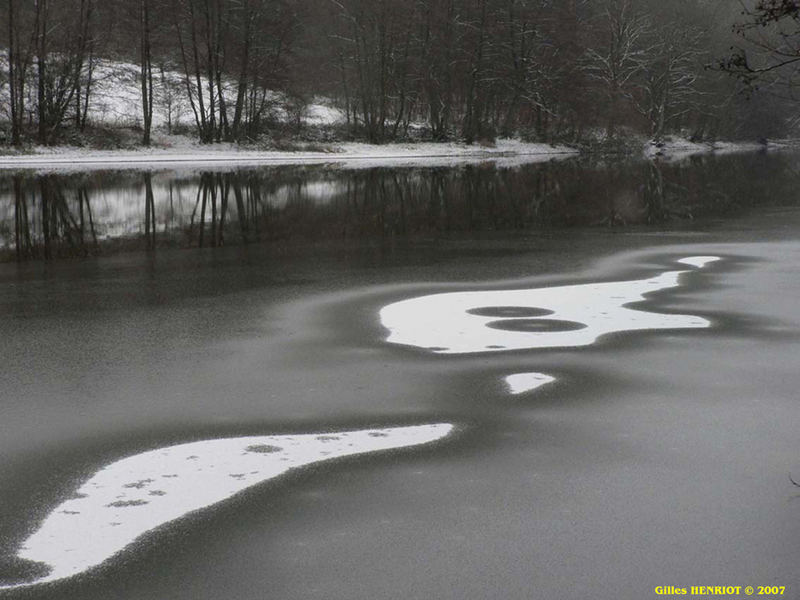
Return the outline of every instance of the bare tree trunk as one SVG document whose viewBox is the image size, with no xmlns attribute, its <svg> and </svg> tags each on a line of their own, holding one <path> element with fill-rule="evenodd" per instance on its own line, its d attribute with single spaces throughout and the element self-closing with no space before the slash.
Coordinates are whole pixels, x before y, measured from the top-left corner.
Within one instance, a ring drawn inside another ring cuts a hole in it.
<svg viewBox="0 0 800 600">
<path fill-rule="evenodd" d="M 486 36 L 487 0 L 482 0 L 478 42 L 472 67 L 466 101 L 466 108 L 463 125 L 463 134 L 467 144 L 471 144 L 480 133 L 481 125 L 481 115 L 483 96 L 483 91 L 481 87 L 484 48 Z"/>
<path fill-rule="evenodd" d="M 38 103 L 37 107 L 38 127 L 38 139 L 41 144 L 47 143 L 47 115 L 48 113 L 46 104 L 47 52 L 47 0 L 35 0 L 35 27 L 37 70 L 37 80 L 38 86 L 37 95 Z"/>
<path fill-rule="evenodd" d="M 204 119 L 202 113 L 202 106 L 198 111 L 198 106 L 195 101 L 194 96 L 189 69 L 189 64 L 178 13 L 177 6 L 173 12 L 173 21 L 180 51 L 184 74 L 184 82 L 188 99 L 195 119 L 196 126 L 200 135 L 201 139 L 204 125 Z"/>
<path fill-rule="evenodd" d="M 240 127 L 246 99 L 247 87 L 247 83 L 249 72 L 250 51 L 251 45 L 251 29 L 254 16 L 251 10 L 244 12 L 244 36 L 236 101 L 234 112 L 233 123 L 231 129 L 231 136 L 234 140 L 238 140 L 240 136 Z"/>
<path fill-rule="evenodd" d="M 227 14 L 223 15 L 223 4 L 221 0 L 217 0 L 216 11 L 216 25 L 214 39 L 214 50 L 212 64 L 216 83 L 218 98 L 218 107 L 219 117 L 217 139 L 219 141 L 223 138 L 228 139 L 230 131 L 227 111 L 227 107 L 222 80 L 222 75 L 225 68 L 224 60 L 225 56 L 223 41 L 227 36 L 228 27 L 230 20 Z"/>
<path fill-rule="evenodd" d="M 17 65 L 18 59 L 17 55 L 20 50 L 17 46 L 19 38 L 15 28 L 15 4 L 14 0 L 8 0 L 8 24 L 9 48 L 8 53 L 10 106 L 12 130 L 12 144 L 15 146 L 21 146 L 21 117 L 24 111 L 22 106 L 23 98 L 22 94 L 18 91 L 17 77 L 24 81 L 24 74 L 17 74 Z"/>
<path fill-rule="evenodd" d="M 83 103 L 82 116 L 79 124 L 79 128 L 82 132 L 85 130 L 89 108 L 90 96 L 91 96 L 93 80 L 95 58 L 94 57 L 94 41 L 92 38 L 89 43 L 88 66 L 88 70 Z"/>
<path fill-rule="evenodd" d="M 194 67 L 194 73 L 199 114 L 200 116 L 200 132 L 201 142 L 207 143 L 212 141 L 209 132 L 208 121 L 204 104 L 204 97 L 200 67 L 199 51 L 198 44 L 195 17 L 193 6 L 191 0 L 189 1 L 190 16 L 190 29 Z M 191 87 L 189 87 L 190 94 L 191 96 Z"/>
<path fill-rule="evenodd" d="M 150 20 L 150 0 L 141 0 L 140 7 L 140 73 L 141 95 L 143 115 L 143 138 L 142 142 L 144 146 L 149 146 L 151 142 L 151 132 L 153 109 L 153 88 Z"/>
</svg>

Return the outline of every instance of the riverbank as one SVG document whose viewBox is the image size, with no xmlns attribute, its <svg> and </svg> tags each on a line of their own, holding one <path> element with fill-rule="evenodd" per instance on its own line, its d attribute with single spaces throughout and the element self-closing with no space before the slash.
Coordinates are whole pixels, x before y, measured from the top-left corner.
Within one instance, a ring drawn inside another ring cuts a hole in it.
<svg viewBox="0 0 800 600">
<path fill-rule="evenodd" d="M 296 143 L 291 150 L 260 149 L 228 143 L 202 145 L 182 136 L 171 136 L 157 146 L 130 150 L 99 150 L 69 147 L 34 147 L 30 153 L 0 156 L 0 169 L 53 167 L 90 169 L 103 168 L 136 168 L 146 165 L 175 165 L 198 166 L 221 164 L 257 165 L 262 164 L 306 164 L 359 162 L 363 166 L 377 163 L 395 166 L 412 162 L 448 164 L 454 160 L 479 160 L 524 157 L 526 162 L 579 155 L 579 150 L 565 146 L 531 143 L 508 139 L 498 140 L 491 145 L 468 145 L 460 143 L 439 143 L 431 142 L 376 145 L 363 143 L 310 144 Z"/>
<path fill-rule="evenodd" d="M 797 146 L 797 140 L 765 140 L 757 142 L 753 141 L 730 141 L 696 142 L 680 137 L 668 136 L 662 142 L 648 141 L 644 143 L 643 153 L 646 158 L 657 160 L 672 161 L 682 160 L 691 156 L 711 153 L 719 155 L 746 152 L 754 152 L 785 149 Z"/>
<path fill-rule="evenodd" d="M 223 165 L 254 166 L 270 164 L 340 164 L 360 168 L 376 166 L 445 166 L 463 162 L 502 161 L 509 164 L 539 162 L 585 155 L 606 156 L 603 147 L 592 148 L 524 142 L 516 139 L 499 139 L 491 143 L 470 145 L 456 142 L 420 142 L 381 144 L 350 142 L 324 144 L 296 142 L 279 149 L 224 143 L 210 145 L 198 143 L 190 137 L 159 135 L 154 146 L 148 148 L 100 149 L 66 146 L 35 146 L 24 152 L 0 155 L 0 169 L 94 170 L 111 168 L 118 169 L 158 166 L 170 167 L 177 166 L 207 167 Z M 678 137 L 669 137 L 657 144 L 644 138 L 632 141 L 633 153 L 629 156 L 636 157 L 635 148 L 641 146 L 641 157 L 655 160 L 674 161 L 701 154 L 723 154 L 780 149 L 797 145 L 792 139 L 761 143 L 744 141 L 734 142 L 694 142 Z"/>
</svg>

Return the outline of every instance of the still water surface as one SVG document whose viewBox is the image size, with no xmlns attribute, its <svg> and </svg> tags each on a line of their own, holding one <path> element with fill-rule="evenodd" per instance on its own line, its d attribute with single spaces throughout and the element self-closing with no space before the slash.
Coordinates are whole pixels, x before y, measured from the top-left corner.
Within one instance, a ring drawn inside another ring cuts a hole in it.
<svg viewBox="0 0 800 600">
<path fill-rule="evenodd" d="M 572 159 L 509 166 L 492 162 L 450 167 L 337 168 L 321 166 L 291 166 L 203 171 L 96 171 L 66 174 L 0 173 L 0 245 L 7 260 L 96 254 L 115 249 L 154 249 L 162 246 L 209 247 L 265 241 L 374 240 L 478 232 L 545 228 L 687 224 L 699 219 L 728 218 L 756 207 L 794 205 L 796 201 L 790 191 L 796 184 L 793 155 L 751 155 L 700 157 L 671 165 L 651 162 L 600 164 Z"/>
<path fill-rule="evenodd" d="M 5 265 L 0 266 L 0 359 L 7 368 L 1 381 L 0 578 L 4 584 L 32 584 L 0 592 L 12 598 L 644 598 L 662 585 L 794 585 L 800 550 L 796 495 L 786 473 L 800 471 L 799 365 L 800 221 L 792 155 L 740 155 L 673 164 L 589 165 L 574 161 L 530 165 L 376 169 L 287 168 L 194 172 L 3 175 Z"/>
</svg>

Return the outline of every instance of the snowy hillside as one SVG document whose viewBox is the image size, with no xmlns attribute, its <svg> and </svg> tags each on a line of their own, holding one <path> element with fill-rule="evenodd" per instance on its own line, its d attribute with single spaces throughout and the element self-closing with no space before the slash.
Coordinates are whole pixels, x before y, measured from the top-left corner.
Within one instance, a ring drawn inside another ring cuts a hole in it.
<svg viewBox="0 0 800 600">
<path fill-rule="evenodd" d="M 111 126 L 140 126 L 143 119 L 140 80 L 140 67 L 136 64 L 105 59 L 95 59 L 91 76 L 91 90 L 88 122 Z M 153 126 L 165 128 L 169 122 L 173 127 L 194 126 L 195 119 L 186 94 L 184 77 L 179 71 L 154 67 L 154 89 Z M 301 120 L 308 125 L 332 125 L 344 120 L 344 114 L 323 98 L 316 98 L 306 106 L 301 115 Z M 0 102 L 2 118 L 8 118 L 9 102 L 7 54 L 0 50 Z M 271 95 L 268 111 L 271 116 L 279 120 L 288 120 L 285 97 L 277 92 Z M 25 104 L 29 110 L 36 105 L 35 85 L 29 85 Z M 235 86 L 231 85 L 225 89 L 226 100 L 232 105 L 235 101 Z M 207 79 L 201 79 L 202 84 L 206 85 Z"/>
</svg>

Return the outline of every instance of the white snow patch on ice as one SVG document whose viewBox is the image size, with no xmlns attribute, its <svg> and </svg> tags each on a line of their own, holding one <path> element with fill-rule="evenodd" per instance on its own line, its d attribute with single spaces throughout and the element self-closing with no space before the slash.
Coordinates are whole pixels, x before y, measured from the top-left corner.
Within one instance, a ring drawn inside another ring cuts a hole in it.
<svg viewBox="0 0 800 600">
<path fill-rule="evenodd" d="M 512 395 L 516 395 L 531 391 L 549 383 L 556 381 L 555 377 L 541 373 L 532 372 L 528 373 L 521 373 L 509 375 L 505 379 L 509 391 Z"/>
<path fill-rule="evenodd" d="M 122 550 L 148 531 L 193 512 L 223 501 L 248 488 L 269 480 L 298 467 L 345 456 L 425 444 L 444 438 L 454 429 L 451 423 L 317 434 L 259 436 L 209 440 L 165 447 L 131 456 L 107 465 L 82 484 L 73 496 L 56 507 L 44 520 L 37 531 L 24 541 L 17 554 L 19 558 L 46 564 L 51 569 L 47 576 L 38 580 L 8 587 L 20 587 L 54 581 L 76 575 L 102 563 Z"/>
<path fill-rule="evenodd" d="M 694 257 L 689 257 L 680 259 L 676 262 L 699 268 L 702 268 L 711 263 L 721 260 L 721 258 L 716 256 L 698 256 Z"/>
<path fill-rule="evenodd" d="M 699 316 L 675 314 L 661 314 L 628 308 L 629 304 L 641 301 L 650 293 L 679 286 L 679 276 L 687 271 L 669 271 L 660 275 L 641 280 L 583 284 L 543 288 L 442 293 L 413 298 L 388 305 L 379 311 L 381 323 L 390 331 L 387 342 L 418 347 L 442 354 L 452 354 L 585 346 L 593 344 L 599 337 L 611 333 L 640 330 L 697 328 L 709 327 L 711 322 Z M 689 257 L 686 264 L 707 264 L 713 257 Z"/>
</svg>

